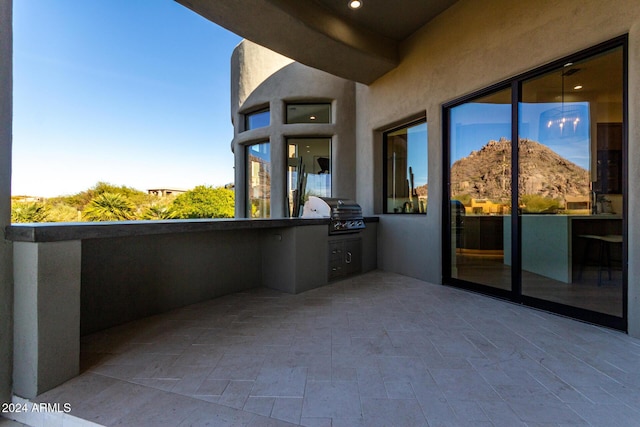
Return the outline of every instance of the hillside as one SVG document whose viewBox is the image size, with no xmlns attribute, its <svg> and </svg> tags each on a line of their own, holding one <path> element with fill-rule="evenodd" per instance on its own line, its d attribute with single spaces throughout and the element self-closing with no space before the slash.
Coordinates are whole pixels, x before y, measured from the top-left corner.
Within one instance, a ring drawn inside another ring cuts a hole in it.
<svg viewBox="0 0 640 427">
<path fill-rule="evenodd" d="M 520 182 L 521 194 L 535 194 L 545 198 L 562 199 L 566 196 L 589 196 L 589 174 L 587 170 L 565 159 L 547 147 L 535 141 L 523 139 L 519 143 L 521 160 L 520 173 Z M 502 139 L 498 141 L 490 141 L 478 151 L 473 151 L 466 157 L 455 162 L 451 169 L 451 188 L 453 196 L 467 194 L 474 198 L 487 198 L 493 200 L 502 200 L 510 198 L 511 172 L 510 164 L 511 148 L 511 140 Z"/>
</svg>

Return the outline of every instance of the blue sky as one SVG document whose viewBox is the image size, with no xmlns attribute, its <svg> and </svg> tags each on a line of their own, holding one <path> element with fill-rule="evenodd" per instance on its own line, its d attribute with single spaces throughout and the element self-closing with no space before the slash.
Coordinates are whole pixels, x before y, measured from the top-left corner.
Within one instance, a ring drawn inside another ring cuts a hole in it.
<svg viewBox="0 0 640 427">
<path fill-rule="evenodd" d="M 511 141 L 511 104 L 466 103 L 451 110 L 451 138 L 453 142 L 451 152 L 451 164 L 463 157 L 467 157 L 472 151 L 478 151 L 490 140 L 498 140 L 503 137 Z M 549 132 L 545 132 L 546 126 L 546 113 L 563 109 L 562 103 L 520 103 L 520 122 L 519 129 L 520 137 L 537 141 L 551 149 L 559 155 L 588 170 L 590 166 L 590 142 L 588 130 L 590 126 L 589 111 L 588 103 L 583 102 L 564 103 L 565 110 L 580 109 L 581 123 L 575 136 L 558 138 Z"/>
<path fill-rule="evenodd" d="M 217 186 L 233 182 L 233 156 L 230 149 L 233 130 L 230 120 L 230 55 L 240 38 L 171 0 L 20 0 L 14 2 L 14 106 L 12 194 L 48 196 L 76 193 L 103 181 L 145 190 L 153 187 L 190 188 L 202 184 Z"/>
</svg>

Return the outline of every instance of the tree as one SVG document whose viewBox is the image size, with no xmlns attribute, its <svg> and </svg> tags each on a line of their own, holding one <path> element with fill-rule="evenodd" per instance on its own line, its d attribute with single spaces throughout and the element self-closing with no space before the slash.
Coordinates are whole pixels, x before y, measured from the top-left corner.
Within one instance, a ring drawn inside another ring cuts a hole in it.
<svg viewBox="0 0 640 427">
<path fill-rule="evenodd" d="M 556 200 L 551 198 L 545 197 L 535 194 L 522 195 L 520 199 L 522 206 L 522 211 L 525 213 L 556 213 L 560 208 L 560 202 Z"/>
<path fill-rule="evenodd" d="M 100 181 L 90 188 L 73 195 L 49 199 L 53 203 L 63 203 L 74 207 L 78 210 L 83 210 L 93 199 L 102 194 L 107 193 L 118 194 L 124 197 L 141 210 L 151 204 L 152 197 L 146 193 L 131 187 L 123 186 L 118 186 L 105 182 Z"/>
<path fill-rule="evenodd" d="M 159 220 L 174 219 L 178 218 L 177 214 L 172 209 L 170 206 L 157 204 L 147 207 L 138 218 L 145 220 Z"/>
<path fill-rule="evenodd" d="M 52 204 L 48 202 L 47 205 L 48 208 L 47 221 L 52 222 L 75 222 L 80 221 L 80 217 L 79 212 L 75 207 L 67 205 L 63 203 L 58 202 Z"/>
<path fill-rule="evenodd" d="M 48 222 L 48 209 L 43 203 L 37 202 L 13 202 L 11 208 L 11 223 L 25 223 Z"/>
<path fill-rule="evenodd" d="M 174 200 L 171 205 L 171 210 L 175 213 L 177 218 L 234 218 L 234 191 L 230 189 L 222 187 L 213 188 L 215 187 L 201 185 L 178 196 Z"/>
<path fill-rule="evenodd" d="M 135 207 L 126 197 L 120 194 L 105 192 L 94 197 L 88 204 L 83 213 L 84 218 L 90 221 L 116 221 L 134 219 Z"/>
</svg>

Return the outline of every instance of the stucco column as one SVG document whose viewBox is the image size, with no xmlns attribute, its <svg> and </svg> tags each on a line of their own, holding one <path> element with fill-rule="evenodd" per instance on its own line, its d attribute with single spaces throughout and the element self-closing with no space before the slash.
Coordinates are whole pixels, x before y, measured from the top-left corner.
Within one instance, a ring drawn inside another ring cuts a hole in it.
<svg viewBox="0 0 640 427">
<path fill-rule="evenodd" d="M 14 309 L 14 394 L 30 399 L 78 375 L 79 371 L 80 327 L 81 241 L 66 241 L 46 243 L 14 242 L 14 278 L 15 282 Z"/>
<path fill-rule="evenodd" d="M 270 102 L 271 113 L 271 117 L 274 122 L 270 126 L 270 133 L 269 137 L 270 147 L 271 177 L 271 190 L 270 209 L 272 218 L 281 218 L 285 217 L 285 205 L 287 181 L 287 156 L 286 137 L 282 135 L 281 128 L 281 124 L 286 122 L 285 118 L 286 114 L 286 107 L 284 102 Z"/>
<path fill-rule="evenodd" d="M 628 121 L 629 129 L 628 152 L 628 242 L 628 334 L 640 339 L 640 194 L 638 190 L 640 186 L 640 19 L 631 28 L 629 35 L 628 95 Z"/>
<path fill-rule="evenodd" d="M 12 147 L 12 0 L 0 0 L 0 344 L 0 402 L 11 402 L 12 352 L 13 341 L 12 332 L 12 314 L 13 292 L 12 263 L 12 243 L 4 239 L 4 229 L 10 222 L 11 169 Z"/>
</svg>

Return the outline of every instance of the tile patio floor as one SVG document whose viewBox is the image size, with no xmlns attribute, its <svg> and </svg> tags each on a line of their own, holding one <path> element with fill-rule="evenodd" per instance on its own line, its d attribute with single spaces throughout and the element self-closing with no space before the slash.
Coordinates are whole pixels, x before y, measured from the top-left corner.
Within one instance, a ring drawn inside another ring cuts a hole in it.
<svg viewBox="0 0 640 427">
<path fill-rule="evenodd" d="M 640 426 L 640 341 L 624 334 L 482 296 L 397 275 L 377 271 L 294 296 L 266 289 L 257 289 L 211 300 L 84 337 L 82 341 L 83 371 L 80 376 L 38 397 L 36 401 L 71 403 L 73 416 L 107 426 L 285 426 L 289 425 L 332 426 Z"/>
</svg>

